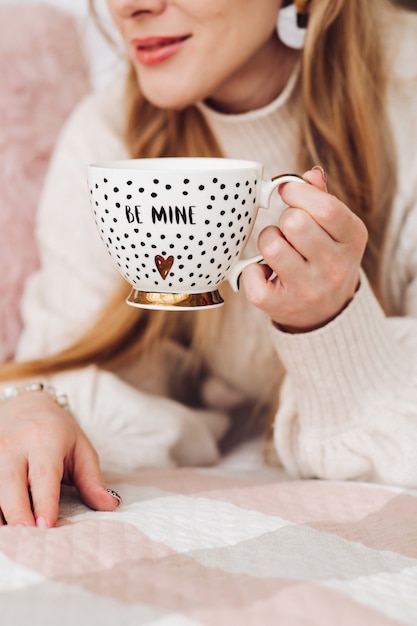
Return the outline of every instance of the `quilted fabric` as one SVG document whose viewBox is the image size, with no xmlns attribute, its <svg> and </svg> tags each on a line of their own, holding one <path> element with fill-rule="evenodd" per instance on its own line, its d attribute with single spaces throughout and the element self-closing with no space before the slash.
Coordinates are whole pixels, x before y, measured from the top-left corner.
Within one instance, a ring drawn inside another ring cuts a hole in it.
<svg viewBox="0 0 417 626">
<path fill-rule="evenodd" d="M 3 626 L 62 624 L 90 625 L 215 626 L 253 625 L 272 626 L 392 626 L 402 624 L 413 626 L 417 623 L 417 542 L 414 523 L 417 515 L 417 493 L 360 483 L 285 480 L 277 470 L 263 469 L 249 471 L 235 468 L 207 469 L 152 470 L 109 477 L 110 483 L 122 496 L 124 503 L 115 513 L 96 513 L 83 506 L 71 490 L 64 491 L 58 527 L 50 530 L 5 527 L 0 530 L 0 602 Z"/>
</svg>

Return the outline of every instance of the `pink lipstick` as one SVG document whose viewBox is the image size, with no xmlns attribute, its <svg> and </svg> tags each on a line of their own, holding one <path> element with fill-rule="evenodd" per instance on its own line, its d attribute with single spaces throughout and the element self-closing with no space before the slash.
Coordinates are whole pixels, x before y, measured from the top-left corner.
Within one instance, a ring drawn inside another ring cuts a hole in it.
<svg viewBox="0 0 417 626">
<path fill-rule="evenodd" d="M 178 52 L 190 35 L 180 35 L 182 36 L 159 37 L 149 37 L 141 39 L 136 38 L 131 41 L 135 48 L 135 56 L 138 62 L 143 65 L 151 65 L 159 63 L 169 58 Z"/>
</svg>

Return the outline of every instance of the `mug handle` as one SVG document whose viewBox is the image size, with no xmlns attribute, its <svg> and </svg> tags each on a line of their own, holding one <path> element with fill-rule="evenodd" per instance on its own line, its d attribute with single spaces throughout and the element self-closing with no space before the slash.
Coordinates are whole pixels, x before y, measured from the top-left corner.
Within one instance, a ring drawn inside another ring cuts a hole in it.
<svg viewBox="0 0 417 626">
<path fill-rule="evenodd" d="M 282 184 L 289 182 L 299 182 L 306 183 L 306 181 L 300 176 L 296 174 L 283 174 L 275 176 L 269 180 L 262 180 L 261 183 L 259 207 L 268 208 L 270 203 L 272 192 Z M 264 260 L 261 254 L 247 259 L 237 261 L 227 277 L 227 280 L 236 293 L 239 289 L 240 276 L 245 267 L 253 263 L 262 263 Z"/>
</svg>

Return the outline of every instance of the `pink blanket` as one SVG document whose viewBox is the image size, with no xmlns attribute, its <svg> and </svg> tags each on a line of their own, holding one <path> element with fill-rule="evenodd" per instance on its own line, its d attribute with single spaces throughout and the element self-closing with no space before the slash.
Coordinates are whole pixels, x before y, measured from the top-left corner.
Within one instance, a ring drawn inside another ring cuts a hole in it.
<svg viewBox="0 0 417 626">
<path fill-rule="evenodd" d="M 109 485 L 120 493 L 124 504 L 114 513 L 93 512 L 81 504 L 75 492 L 64 488 L 59 526 L 49 530 L 4 527 L 0 529 L 0 610 L 2 626 L 80 625 L 221 626 L 247 625 L 266 626 L 388 626 L 417 624 L 417 492 L 365 484 L 312 481 L 287 481 L 277 470 L 228 465 L 210 469 L 145 470 L 123 476 L 109 477 Z"/>
</svg>

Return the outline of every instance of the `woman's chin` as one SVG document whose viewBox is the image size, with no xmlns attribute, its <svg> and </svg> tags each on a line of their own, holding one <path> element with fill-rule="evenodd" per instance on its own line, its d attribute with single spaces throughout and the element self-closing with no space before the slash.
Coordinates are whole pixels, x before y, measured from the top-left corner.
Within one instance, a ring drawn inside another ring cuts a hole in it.
<svg viewBox="0 0 417 626">
<path fill-rule="evenodd" d="M 153 91 L 147 91 L 146 89 L 142 89 L 142 92 L 147 101 L 156 107 L 161 109 L 172 110 L 180 111 L 191 105 L 195 103 L 196 100 L 190 99 L 185 98 L 180 96 L 176 97 L 172 94 L 162 93 L 156 93 Z"/>
<path fill-rule="evenodd" d="M 191 105 L 200 100 L 200 95 L 195 89 L 191 90 L 185 86 L 182 88 L 179 81 L 175 82 L 159 81 L 147 81 L 138 71 L 138 79 L 141 91 L 146 100 L 158 108 L 172 110 L 181 110 Z"/>
</svg>

